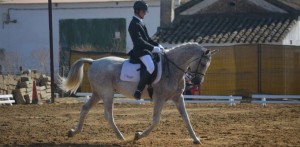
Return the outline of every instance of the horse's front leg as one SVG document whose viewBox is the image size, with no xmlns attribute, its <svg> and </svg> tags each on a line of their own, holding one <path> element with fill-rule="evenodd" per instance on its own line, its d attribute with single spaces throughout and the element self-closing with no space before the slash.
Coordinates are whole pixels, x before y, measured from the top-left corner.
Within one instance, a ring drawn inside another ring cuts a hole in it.
<svg viewBox="0 0 300 147">
<path fill-rule="evenodd" d="M 159 98 L 154 101 L 153 116 L 151 125 L 145 130 L 142 132 L 137 132 L 135 135 L 134 140 L 137 140 L 142 138 L 148 136 L 151 131 L 156 127 L 160 120 L 161 113 L 165 102 L 164 99 L 160 98 Z"/>
<path fill-rule="evenodd" d="M 196 135 L 191 125 L 189 117 L 187 113 L 184 101 L 184 100 L 182 93 L 179 97 L 175 98 L 173 98 L 173 100 L 176 106 L 184 121 L 187 127 L 189 134 L 193 140 L 193 143 L 196 144 L 201 144 L 201 141 L 200 140 Z"/>
</svg>

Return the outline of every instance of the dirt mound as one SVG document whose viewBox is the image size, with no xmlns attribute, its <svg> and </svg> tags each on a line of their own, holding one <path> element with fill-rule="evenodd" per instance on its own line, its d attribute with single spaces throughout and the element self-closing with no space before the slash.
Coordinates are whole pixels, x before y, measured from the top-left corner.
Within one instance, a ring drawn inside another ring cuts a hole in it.
<svg viewBox="0 0 300 147">
<path fill-rule="evenodd" d="M 163 110 L 160 123 L 156 129 L 147 137 L 133 143 L 132 139 L 136 131 L 142 131 L 150 125 L 152 114 L 152 104 L 115 104 L 114 113 L 115 122 L 123 134 L 127 141 L 122 141 L 118 140 L 109 125 L 105 120 L 103 116 L 103 104 L 100 103 L 90 111 L 85 123 L 83 132 L 71 138 L 66 137 L 69 129 L 74 127 L 78 121 L 80 109 L 83 103 L 79 103 L 74 99 L 59 99 L 55 104 L 0 106 L 0 146 L 6 145 L 13 146 L 23 145 L 28 146 L 128 146 L 191 146 L 193 145 L 183 120 L 174 106 L 167 104 Z M 300 145 L 300 109 L 299 105 L 268 105 L 264 109 L 260 105 L 248 104 L 240 104 L 234 107 L 223 104 L 187 104 L 187 110 L 196 133 L 201 139 L 204 146 L 296 146 Z"/>
</svg>

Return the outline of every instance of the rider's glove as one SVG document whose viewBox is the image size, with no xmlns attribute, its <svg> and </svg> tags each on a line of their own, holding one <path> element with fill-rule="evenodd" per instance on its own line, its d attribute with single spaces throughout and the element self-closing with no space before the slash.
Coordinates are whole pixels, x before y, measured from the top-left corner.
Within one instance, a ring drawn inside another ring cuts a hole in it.
<svg viewBox="0 0 300 147">
<path fill-rule="evenodd" d="M 160 44 L 157 46 L 160 47 L 163 51 L 164 49 L 164 47 Z"/>
<path fill-rule="evenodd" d="M 152 52 L 153 53 L 161 53 L 162 51 L 160 47 L 156 46 L 154 46 Z"/>
</svg>

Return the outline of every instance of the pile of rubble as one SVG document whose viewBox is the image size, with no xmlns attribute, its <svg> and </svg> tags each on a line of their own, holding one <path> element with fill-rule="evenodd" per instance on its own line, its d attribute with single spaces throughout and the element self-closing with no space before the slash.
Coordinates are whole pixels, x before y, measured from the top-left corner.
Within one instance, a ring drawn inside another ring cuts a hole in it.
<svg viewBox="0 0 300 147">
<path fill-rule="evenodd" d="M 29 70 L 22 73 L 23 74 L 12 75 L 8 74 L 4 75 L 0 75 L 0 94 L 13 94 L 13 96 L 17 104 L 27 104 L 32 103 L 32 93 L 34 82 L 35 82 L 38 98 L 40 100 L 46 100 L 50 99 L 51 95 L 51 78 L 34 70 Z"/>
</svg>

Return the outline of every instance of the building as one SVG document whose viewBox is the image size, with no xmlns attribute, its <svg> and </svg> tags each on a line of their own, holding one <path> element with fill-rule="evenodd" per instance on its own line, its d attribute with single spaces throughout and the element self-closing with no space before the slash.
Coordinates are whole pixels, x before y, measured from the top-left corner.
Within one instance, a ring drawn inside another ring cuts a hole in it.
<svg viewBox="0 0 300 147">
<path fill-rule="evenodd" d="M 132 7 L 135 0 L 52 0 L 53 6 L 53 30 L 54 58 L 55 72 L 59 71 L 59 66 L 69 66 L 69 51 L 74 48 L 79 50 L 83 48 L 100 51 L 109 51 L 126 52 L 132 48 L 132 43 L 127 30 L 129 23 L 132 19 L 133 13 Z M 0 32 L 0 52 L 4 52 L 6 60 L 13 59 L 10 63 L 5 62 L 6 65 L 2 65 L 2 71 L 8 70 L 9 71 L 19 69 L 19 66 L 23 66 L 23 69 L 39 69 L 42 67 L 43 72 L 50 73 L 49 63 L 49 36 L 48 13 L 48 0 L 0 0 L 0 19 L 2 22 Z M 159 26 L 160 4 L 160 0 L 148 0 L 149 8 L 149 12 L 145 20 L 150 35 L 154 34 Z"/>
<path fill-rule="evenodd" d="M 197 42 L 205 46 L 219 46 L 241 44 L 254 44 L 258 43 L 263 44 L 270 44 L 293 45 L 300 46 L 300 1 L 292 0 L 191 0 L 175 9 L 175 16 L 168 16 L 172 21 L 161 27 L 154 37 L 158 41 L 166 46 L 170 46 L 186 42 Z M 171 8 L 167 11 L 173 11 Z"/>
<path fill-rule="evenodd" d="M 163 19 L 160 27 L 153 37 L 165 47 L 170 47 L 187 42 L 197 42 L 210 49 L 218 49 L 220 50 L 213 58 L 209 69 L 205 77 L 205 81 L 202 87 L 202 94 L 225 95 L 238 95 L 249 96 L 254 93 L 279 94 L 300 94 L 300 80 L 298 77 L 300 73 L 300 0 L 190 0 L 190 1 L 174 9 L 171 2 L 164 7 L 164 12 Z"/>
</svg>

